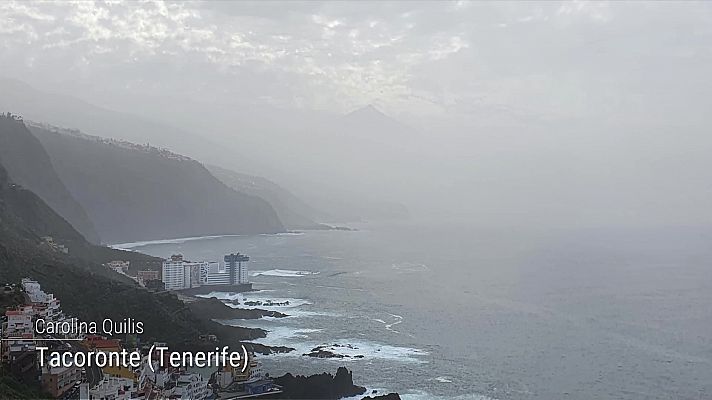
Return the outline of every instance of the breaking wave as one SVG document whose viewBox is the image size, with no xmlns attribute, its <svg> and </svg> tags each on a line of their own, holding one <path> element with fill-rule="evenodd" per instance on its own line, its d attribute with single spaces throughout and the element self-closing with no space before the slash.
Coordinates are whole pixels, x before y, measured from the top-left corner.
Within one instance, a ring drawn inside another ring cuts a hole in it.
<svg viewBox="0 0 712 400">
<path fill-rule="evenodd" d="M 171 239 L 166 239 L 121 243 L 109 245 L 110 248 L 121 250 L 129 250 L 138 247 L 146 246 L 150 245 L 173 244 L 179 244 L 191 241 L 216 239 L 228 237 L 235 237 L 246 236 L 244 235 L 233 234 L 231 235 L 222 235 L 202 236 L 190 237 Z"/>
<path fill-rule="evenodd" d="M 311 275 L 316 275 L 320 272 L 306 271 L 293 270 L 281 269 L 271 269 L 273 270 L 261 271 L 254 271 L 250 273 L 250 276 L 256 277 L 257 276 L 262 276 L 285 277 L 301 277 Z"/>
</svg>

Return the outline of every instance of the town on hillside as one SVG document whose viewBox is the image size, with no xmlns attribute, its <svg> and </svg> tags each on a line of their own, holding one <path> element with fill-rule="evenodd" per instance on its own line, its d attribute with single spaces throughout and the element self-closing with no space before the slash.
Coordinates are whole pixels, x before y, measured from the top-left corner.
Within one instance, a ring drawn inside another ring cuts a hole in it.
<svg viewBox="0 0 712 400">
<path fill-rule="evenodd" d="M 161 343 L 143 343 L 139 334 L 107 336 L 77 332 L 51 332 L 47 328 L 38 333 L 39 319 L 46 325 L 79 326 L 86 323 L 68 315 L 62 310 L 60 300 L 52 294 L 44 292 L 37 281 L 25 277 L 20 283 L 7 283 L 0 289 L 3 300 L 14 299 L 15 304 L 6 308 L 1 325 L 2 347 L 2 371 L 13 375 L 19 382 L 39 388 L 46 395 L 58 399 L 124 400 L 133 399 L 220 399 L 271 398 L 281 393 L 281 389 L 263 370 L 260 362 L 250 353 L 245 368 L 221 366 L 213 370 L 196 372 L 193 368 L 177 367 L 165 367 L 171 364 L 154 360 L 150 363 L 148 354 L 151 346 L 166 346 Z M 178 254 L 163 262 L 161 271 L 143 270 L 130 274 L 130 262 L 118 260 L 107 263 L 106 267 L 132 278 L 148 290 L 158 291 L 194 289 L 204 286 L 215 288 L 232 286 L 243 287 L 249 286 L 246 262 L 250 257 L 237 253 L 224 256 L 224 263 L 186 261 Z M 141 361 L 139 367 L 109 366 L 101 368 L 94 366 L 77 367 L 73 365 L 51 366 L 48 360 L 54 353 L 119 353 L 125 350 L 141 353 Z M 215 335 L 204 335 L 203 340 L 217 342 Z M 46 359 L 40 360 L 40 353 Z M 49 350 L 38 351 L 41 347 Z"/>
</svg>

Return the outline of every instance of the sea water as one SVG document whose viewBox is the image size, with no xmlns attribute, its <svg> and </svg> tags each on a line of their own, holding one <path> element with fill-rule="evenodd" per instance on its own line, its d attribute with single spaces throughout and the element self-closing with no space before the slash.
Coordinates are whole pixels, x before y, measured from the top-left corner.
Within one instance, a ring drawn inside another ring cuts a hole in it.
<svg viewBox="0 0 712 400">
<path fill-rule="evenodd" d="M 363 224 L 358 231 L 307 231 L 300 234 L 212 237 L 125 244 L 129 248 L 165 258 L 179 252 L 191 260 L 221 260 L 223 255 L 237 251 L 250 255 L 250 278 L 257 292 L 210 294 L 223 300 L 256 301 L 286 304 L 254 307 L 284 312 L 290 317 L 226 321 L 222 323 L 266 329 L 269 334 L 258 343 L 296 348 L 295 352 L 260 357 L 270 375 L 334 372 L 342 364 L 353 370 L 356 383 L 379 391 L 397 391 L 406 399 L 712 399 L 712 231 L 701 229 L 622 229 L 558 230 L 505 228 L 476 228 L 462 225 L 395 223 L 391 224 Z M 321 359 L 303 356 L 317 346 L 345 357 L 337 359 Z"/>
</svg>

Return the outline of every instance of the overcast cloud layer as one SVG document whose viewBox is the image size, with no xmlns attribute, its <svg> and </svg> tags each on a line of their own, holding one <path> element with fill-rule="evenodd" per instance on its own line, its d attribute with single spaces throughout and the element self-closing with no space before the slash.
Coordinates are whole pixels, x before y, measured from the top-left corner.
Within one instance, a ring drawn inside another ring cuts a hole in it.
<svg viewBox="0 0 712 400">
<path fill-rule="evenodd" d="M 184 96 L 199 100 L 242 102 L 342 112 L 373 102 L 388 112 L 414 118 L 421 114 L 447 119 L 465 119 L 469 116 L 502 112 L 537 118 L 634 114 L 627 119 L 665 118 L 662 112 L 697 120 L 709 106 L 710 79 L 706 79 L 712 63 L 712 5 L 708 3 L 625 3 L 547 2 L 499 3 L 437 2 L 279 3 L 217 2 L 213 3 L 115 2 L 39 3 L 1 2 L 0 7 L 0 60 L 3 74 L 59 90 L 71 90 L 118 108 L 128 108 L 138 97 L 171 98 Z M 131 98 L 116 93 L 131 88 Z"/>
</svg>

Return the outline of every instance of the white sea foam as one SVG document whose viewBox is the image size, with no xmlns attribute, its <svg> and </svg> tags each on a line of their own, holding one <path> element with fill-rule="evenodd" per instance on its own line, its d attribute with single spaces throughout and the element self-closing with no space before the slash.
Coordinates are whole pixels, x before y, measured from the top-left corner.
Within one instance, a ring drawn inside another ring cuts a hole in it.
<svg viewBox="0 0 712 400">
<path fill-rule="evenodd" d="M 254 295 L 263 292 L 273 292 L 273 290 L 263 290 L 252 292 L 242 293 L 212 292 L 208 294 L 196 295 L 196 297 L 207 298 L 213 297 L 223 301 L 228 306 L 233 308 L 248 309 L 260 309 L 285 313 L 289 319 L 295 318 L 319 316 L 336 317 L 340 317 L 341 314 L 300 309 L 301 307 L 313 304 L 305 299 L 296 298 L 256 296 Z M 262 303 L 262 305 L 246 305 L 245 301 L 249 302 L 253 301 Z M 274 305 L 265 305 L 267 301 L 271 301 Z M 233 300 L 237 300 L 239 304 L 232 304 Z M 268 319 L 272 317 L 263 317 L 263 319 Z M 285 318 L 279 318 L 281 321 Z"/>
<path fill-rule="evenodd" d="M 300 277 L 319 274 L 319 272 L 307 271 L 292 270 L 280 269 L 271 269 L 273 270 L 261 271 L 254 271 L 249 274 L 254 277 L 257 276 L 262 276 L 285 277 Z"/>
<path fill-rule="evenodd" d="M 353 288 L 341 286 L 337 286 L 319 285 L 314 285 L 313 287 L 329 289 L 333 289 L 343 291 L 350 291 L 367 292 L 368 290 L 369 289 L 357 288 Z"/>
<path fill-rule="evenodd" d="M 277 297 L 255 296 L 261 292 L 269 292 L 267 290 L 261 291 L 242 293 L 220 292 L 213 292 L 206 294 L 196 295 L 196 297 L 207 298 L 216 298 L 225 302 L 229 306 L 234 308 L 257 309 L 265 309 L 278 311 L 282 309 L 299 307 L 312 304 L 308 300 L 299 298 Z M 244 304 L 247 302 L 256 302 L 261 304 L 250 305 Z M 240 303 L 236 305 L 230 302 L 236 300 Z M 273 305 L 264 305 L 269 302 Z"/>
<path fill-rule="evenodd" d="M 439 376 L 435 378 L 435 380 L 441 383 L 453 383 L 452 378 L 445 376 Z"/>
<path fill-rule="evenodd" d="M 238 298 L 240 294 L 239 293 L 229 292 L 211 292 L 208 294 L 199 294 L 195 295 L 195 297 L 206 298 L 216 298 L 220 300 L 234 300 Z"/>
<path fill-rule="evenodd" d="M 269 355 L 269 357 L 301 357 L 320 361 L 349 362 L 367 361 L 376 359 L 401 362 L 416 363 L 426 363 L 422 358 L 428 355 L 426 351 L 414 348 L 395 346 L 359 339 L 343 339 L 330 341 L 326 343 L 307 340 L 293 340 L 300 339 L 303 330 L 282 326 L 278 327 L 250 326 L 267 330 L 267 337 L 255 340 L 254 342 L 270 346 L 286 346 L 294 348 L 292 352 Z M 309 353 L 313 349 L 317 347 L 335 354 L 341 355 L 345 358 L 313 358 L 303 355 Z M 239 321 L 236 325 L 245 326 Z"/>
<path fill-rule="evenodd" d="M 374 319 L 373 320 L 382 324 L 383 324 L 385 329 L 394 333 L 400 333 L 400 332 L 392 328 L 395 326 L 402 323 L 403 321 L 403 317 L 399 315 L 393 314 L 389 314 L 393 321 L 391 322 L 390 323 L 378 318 Z"/>
<path fill-rule="evenodd" d="M 403 322 L 403 317 L 399 315 L 394 314 L 390 314 L 395 320 L 394 322 L 385 325 L 385 328 L 390 331 L 395 333 L 399 333 L 400 332 L 392 328 L 394 326 L 399 324 Z"/>
<path fill-rule="evenodd" d="M 242 308 L 253 309 L 255 308 L 280 311 L 278 310 L 290 309 L 307 305 L 311 305 L 312 303 L 305 299 L 293 298 L 260 297 L 254 297 L 252 296 L 248 297 L 238 296 L 239 305 L 236 307 Z M 246 302 L 256 302 L 256 305 L 247 305 Z M 272 302 L 272 305 L 267 305 L 268 302 Z"/>
<path fill-rule="evenodd" d="M 349 397 L 344 397 L 339 400 L 360 400 L 367 396 L 376 396 L 386 394 L 392 391 L 383 388 L 366 388 L 366 392 L 362 394 Z"/>
<path fill-rule="evenodd" d="M 260 234 L 260 236 L 299 236 L 304 235 L 304 232 L 294 231 L 292 232 L 284 232 L 272 234 Z"/>
<path fill-rule="evenodd" d="M 409 273 L 418 272 L 426 272 L 431 270 L 427 265 L 419 263 L 403 262 L 402 263 L 392 264 L 392 268 L 398 271 L 403 272 Z"/>
<path fill-rule="evenodd" d="M 401 399 L 406 400 L 497 400 L 494 398 L 483 395 L 477 394 L 465 394 L 453 396 L 439 396 L 423 391 L 415 391 L 407 393 L 401 393 L 400 395 Z"/>
<path fill-rule="evenodd" d="M 418 357 L 427 356 L 429 353 L 423 350 L 413 348 L 388 345 L 369 341 L 354 339 L 344 339 L 331 342 L 327 345 L 320 348 L 324 349 L 333 353 L 343 355 L 352 359 L 359 360 L 354 356 L 363 355 L 365 359 L 377 359 L 412 362 L 425 362 Z"/>
<path fill-rule="evenodd" d="M 151 245 L 170 244 L 179 244 L 191 241 L 202 240 L 208 240 L 229 237 L 235 237 L 246 236 L 242 235 L 232 234 L 234 235 L 222 235 L 202 236 L 190 237 L 171 239 L 167 239 L 144 241 L 131 242 L 114 244 L 108 246 L 115 249 L 128 250 L 133 248 Z"/>
<path fill-rule="evenodd" d="M 244 321 L 238 320 L 227 322 L 226 323 L 231 325 L 252 328 L 258 328 L 267 331 L 267 337 L 254 341 L 254 342 L 270 346 L 291 346 L 290 342 L 295 339 L 302 340 L 308 340 L 311 338 L 310 334 L 321 332 L 321 329 L 303 328 L 297 328 L 286 326 L 265 326 L 269 324 L 262 324 L 258 323 L 252 324 L 245 324 Z"/>
</svg>

